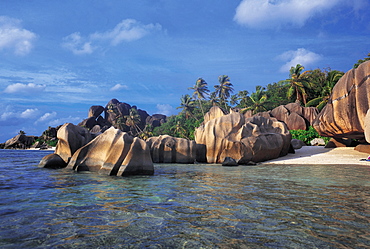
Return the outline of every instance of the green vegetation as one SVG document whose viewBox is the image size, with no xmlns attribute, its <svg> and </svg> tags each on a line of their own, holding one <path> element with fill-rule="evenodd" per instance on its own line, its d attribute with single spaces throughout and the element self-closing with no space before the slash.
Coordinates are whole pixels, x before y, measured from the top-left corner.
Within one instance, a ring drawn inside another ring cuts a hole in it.
<svg viewBox="0 0 370 249">
<path fill-rule="evenodd" d="M 315 138 L 320 138 L 324 139 L 326 145 L 330 139 L 329 137 L 325 137 L 319 136 L 318 132 L 311 126 L 310 126 L 308 130 L 290 130 L 290 132 L 292 135 L 292 139 L 297 139 L 303 141 L 306 145 L 310 145 L 310 141 L 314 139 Z"/>
</svg>

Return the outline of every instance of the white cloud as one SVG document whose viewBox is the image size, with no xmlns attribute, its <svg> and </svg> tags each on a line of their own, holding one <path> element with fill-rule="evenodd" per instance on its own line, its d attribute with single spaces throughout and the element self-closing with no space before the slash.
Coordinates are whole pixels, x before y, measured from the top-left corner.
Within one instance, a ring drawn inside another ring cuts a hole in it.
<svg viewBox="0 0 370 249">
<path fill-rule="evenodd" d="M 156 105 L 157 111 L 159 114 L 163 114 L 167 116 L 173 115 L 175 111 L 175 110 L 171 105 L 167 104 L 158 104 Z"/>
<path fill-rule="evenodd" d="M 97 32 L 91 35 L 91 40 L 108 40 L 111 45 L 115 46 L 124 41 L 128 42 L 140 39 L 145 36 L 149 34 L 150 32 L 155 31 L 161 30 L 161 25 L 157 24 L 152 24 L 144 25 L 137 21 L 133 19 L 126 19 L 117 24 L 114 29 L 101 33 Z"/>
<path fill-rule="evenodd" d="M 79 32 L 75 32 L 63 38 L 64 42 L 63 42 L 62 46 L 71 51 L 75 54 L 77 55 L 86 54 L 91 54 L 96 49 L 90 44 L 92 43 L 88 41 L 87 42 L 85 38 L 81 37 L 80 33 Z"/>
<path fill-rule="evenodd" d="M 27 109 L 23 111 L 16 111 L 18 112 L 11 111 L 7 111 L 3 112 L 0 116 L 0 121 L 11 121 L 12 123 L 18 120 L 20 123 L 19 119 L 32 119 L 36 117 L 39 112 L 40 111 L 36 108 L 32 109 Z"/>
<path fill-rule="evenodd" d="M 300 64 L 306 67 L 309 66 L 318 61 L 322 58 L 322 56 L 313 52 L 310 51 L 303 48 L 300 48 L 296 50 L 292 50 L 282 53 L 284 54 L 279 55 L 278 58 L 279 59 L 283 61 L 288 61 L 280 68 L 280 72 L 289 72 L 289 71 L 292 66 L 297 66 L 295 65 Z"/>
<path fill-rule="evenodd" d="M 29 53 L 33 47 L 33 44 L 38 35 L 28 30 L 22 28 L 20 20 L 7 17 L 8 16 L 0 16 L 0 51 L 8 49 L 13 51 L 17 55 L 25 55 Z"/>
<path fill-rule="evenodd" d="M 112 46 L 116 46 L 123 42 L 129 42 L 134 41 L 140 39 L 149 34 L 156 31 L 160 31 L 162 28 L 160 24 L 149 24 L 145 25 L 133 19 L 125 19 L 118 24 L 111 30 L 104 32 L 96 32 L 87 36 L 88 37 L 82 37 L 79 32 L 73 33 L 63 38 L 64 42 L 62 44 L 63 47 L 71 51 L 76 55 L 89 54 L 93 53 L 99 46 L 104 46 L 104 43 L 108 43 Z"/>
<path fill-rule="evenodd" d="M 33 83 L 25 84 L 20 83 L 16 83 L 6 87 L 4 91 L 6 93 L 27 93 L 36 92 L 40 92 L 44 90 L 46 86 L 44 85 L 38 85 Z"/>
<path fill-rule="evenodd" d="M 117 84 L 111 88 L 110 87 L 110 91 L 117 91 L 123 89 L 128 89 L 128 86 L 126 85 Z"/>
<path fill-rule="evenodd" d="M 57 113 L 54 111 L 50 113 L 46 113 L 38 119 L 35 123 L 43 122 L 54 118 L 57 116 Z"/>
<path fill-rule="evenodd" d="M 83 119 L 79 117 L 75 117 L 69 116 L 70 117 L 61 118 L 53 120 L 52 120 L 49 122 L 48 123 L 49 126 L 55 127 L 59 125 L 62 125 L 66 123 L 72 123 L 76 125 L 82 121 Z"/>
<path fill-rule="evenodd" d="M 233 20 L 242 25 L 254 28 L 277 28 L 283 26 L 289 25 L 301 27 L 310 18 L 321 12 L 327 11 L 345 0 L 243 0 L 236 9 L 236 13 Z"/>
<path fill-rule="evenodd" d="M 40 111 L 36 108 L 34 109 L 27 109 L 20 114 L 21 119 L 22 118 L 26 118 L 26 119 L 30 118 L 34 118 L 38 113 Z"/>
</svg>

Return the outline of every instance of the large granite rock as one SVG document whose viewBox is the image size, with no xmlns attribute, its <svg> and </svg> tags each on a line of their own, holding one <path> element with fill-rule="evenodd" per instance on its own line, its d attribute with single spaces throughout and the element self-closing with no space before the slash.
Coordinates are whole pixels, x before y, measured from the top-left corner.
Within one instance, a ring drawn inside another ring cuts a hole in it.
<svg viewBox="0 0 370 249">
<path fill-rule="evenodd" d="M 166 115 L 160 114 L 153 114 L 152 116 L 148 116 L 146 119 L 146 124 L 150 125 L 153 128 L 158 127 L 164 123 L 166 122 Z"/>
<path fill-rule="evenodd" d="M 370 109 L 368 109 L 368 110 L 365 117 L 364 122 L 364 130 L 365 140 L 368 142 L 366 143 L 370 143 Z"/>
<path fill-rule="evenodd" d="M 68 165 L 67 164 L 58 154 L 50 154 L 48 155 L 43 157 L 38 166 L 41 167 L 46 168 L 57 169 L 64 168 Z"/>
<path fill-rule="evenodd" d="M 365 117 L 369 109 L 370 95 L 370 61 L 362 63 L 357 69 L 352 69 L 345 73 L 334 87 L 328 103 L 320 113 L 314 122 L 313 125 L 320 135 L 329 137 L 342 138 L 364 139 Z"/>
<path fill-rule="evenodd" d="M 129 175 L 152 175 L 154 172 L 154 167 L 150 155 L 150 151 L 149 147 L 144 140 L 137 138 L 133 138 L 126 133 L 112 127 L 103 133 L 87 144 L 76 151 L 68 164 L 67 168 L 79 171 L 88 171 L 97 172 L 101 174 L 122 176 Z"/>
<path fill-rule="evenodd" d="M 240 164 L 246 164 L 250 162 L 260 162 L 279 157 L 287 154 L 290 147 L 291 135 L 285 124 L 274 118 L 266 118 L 262 116 L 254 116 L 250 118 L 245 118 L 240 112 L 233 112 L 229 114 L 217 117 L 214 115 L 208 115 L 211 117 L 216 117 L 203 123 L 195 132 L 195 143 L 206 146 L 206 158 L 208 163 L 223 163 L 226 157 L 234 158 Z M 211 110 L 214 112 L 217 110 Z"/>
<path fill-rule="evenodd" d="M 91 106 L 88 112 L 88 118 L 92 117 L 97 118 L 102 114 L 105 109 L 103 106 L 97 105 L 93 105 L 95 106 Z"/>
<path fill-rule="evenodd" d="M 150 148 L 152 159 L 154 163 L 184 163 L 191 164 L 195 162 L 196 158 L 196 151 L 197 147 L 195 141 L 190 140 L 182 138 L 178 138 L 172 137 L 168 135 L 162 135 L 158 137 L 152 137 L 147 139 L 147 143 Z"/>
<path fill-rule="evenodd" d="M 57 135 L 58 143 L 56 147 L 55 154 L 58 154 L 64 161 L 64 162 L 68 163 L 73 154 L 80 148 L 92 140 L 92 137 L 88 130 L 82 127 L 74 125 L 71 123 L 67 123 L 59 128 Z"/>
<path fill-rule="evenodd" d="M 10 139 L 5 142 L 4 149 L 26 149 L 31 147 L 35 140 L 35 137 L 33 136 L 27 136 L 23 134 L 19 134 L 14 137 Z"/>
<path fill-rule="evenodd" d="M 319 113 L 317 107 L 304 107 L 297 103 L 291 103 L 279 106 L 270 111 L 270 115 L 278 120 L 283 122 L 287 125 L 289 130 L 307 130 L 316 118 Z"/>
</svg>

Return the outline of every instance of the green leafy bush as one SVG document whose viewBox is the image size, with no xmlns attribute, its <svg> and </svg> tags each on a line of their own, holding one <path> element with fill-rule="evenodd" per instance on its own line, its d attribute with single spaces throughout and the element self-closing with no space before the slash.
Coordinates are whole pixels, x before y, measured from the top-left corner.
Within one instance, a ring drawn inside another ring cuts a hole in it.
<svg viewBox="0 0 370 249">
<path fill-rule="evenodd" d="M 320 138 L 324 139 L 325 143 L 327 144 L 330 139 L 330 137 L 325 137 L 319 136 L 318 132 L 311 126 L 310 126 L 308 130 L 290 130 L 290 132 L 292 135 L 292 139 L 297 139 L 303 141 L 306 145 L 310 145 L 310 141 L 316 138 Z"/>
</svg>

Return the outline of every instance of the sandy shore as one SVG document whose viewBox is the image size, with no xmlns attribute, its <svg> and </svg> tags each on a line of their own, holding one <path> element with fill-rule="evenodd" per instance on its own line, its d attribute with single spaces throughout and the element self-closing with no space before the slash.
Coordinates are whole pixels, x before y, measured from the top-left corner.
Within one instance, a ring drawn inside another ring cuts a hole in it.
<svg viewBox="0 0 370 249">
<path fill-rule="evenodd" d="M 41 149 L 44 151 L 55 151 L 55 148 L 57 147 L 53 147 L 51 148 L 45 149 Z M 29 150 L 41 150 L 39 148 L 28 148 L 30 149 L 26 149 Z"/>
<path fill-rule="evenodd" d="M 262 164 L 295 164 L 300 165 L 304 164 L 339 165 L 361 165 L 370 166 L 370 161 L 360 161 L 360 159 L 365 159 L 369 156 L 368 154 L 356 151 L 353 147 L 328 148 L 324 148 L 323 146 L 305 146 L 300 149 L 296 150 L 296 154 L 289 154 L 286 156 L 264 162 Z"/>
</svg>

